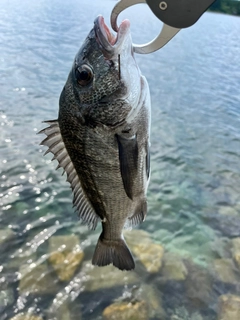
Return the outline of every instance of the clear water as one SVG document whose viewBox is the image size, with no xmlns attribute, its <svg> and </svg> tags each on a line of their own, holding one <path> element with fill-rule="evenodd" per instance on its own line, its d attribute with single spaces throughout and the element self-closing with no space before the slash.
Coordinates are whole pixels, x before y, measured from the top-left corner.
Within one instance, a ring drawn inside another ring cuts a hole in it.
<svg viewBox="0 0 240 320">
<path fill-rule="evenodd" d="M 152 101 L 151 160 L 152 172 L 148 195 L 149 209 L 147 219 L 139 228 L 148 231 L 156 243 L 162 244 L 166 252 L 173 252 L 182 258 L 189 272 L 185 281 L 162 281 L 161 272 L 153 275 L 138 267 L 136 272 L 140 279 L 139 287 L 147 284 L 156 291 L 154 296 L 161 297 L 167 320 L 181 312 L 180 319 L 193 319 L 198 312 L 205 319 L 216 319 L 219 296 L 226 293 L 240 295 L 240 274 L 235 264 L 231 265 L 235 280 L 219 281 L 218 272 L 213 267 L 216 259 L 232 259 L 232 239 L 240 236 L 240 68 L 240 18 L 212 13 L 207 13 L 192 27 L 182 31 L 163 49 L 153 54 L 135 57 L 150 86 Z M 43 148 L 38 145 L 42 138 L 35 133 L 45 126 L 40 121 L 57 118 L 58 99 L 76 53 L 92 26 L 96 16 L 101 13 L 107 20 L 115 1 L 103 0 L 90 5 L 88 1 L 41 0 L 37 1 L 1 0 L 0 15 L 0 169 L 0 229 L 11 230 L 15 234 L 0 246 L 0 319 L 9 319 L 20 312 L 40 315 L 44 319 L 55 319 L 47 313 L 51 305 L 66 298 L 71 307 L 69 313 L 70 319 L 95 319 L 102 319 L 102 311 L 116 299 L 132 289 L 131 284 L 121 285 L 89 293 L 82 282 L 86 274 L 81 265 L 70 282 L 60 282 L 48 264 L 48 243 L 51 236 L 77 234 L 85 253 L 85 262 L 90 259 L 101 228 L 93 232 L 81 225 L 72 210 L 70 189 L 59 171 L 54 171 L 56 164 L 50 161 L 50 156 L 43 158 Z M 19 269 L 23 264 L 48 265 L 56 289 L 49 293 L 20 293 L 19 288 Z M 130 17 L 134 42 L 140 43 L 151 40 L 160 30 L 161 24 L 143 4 L 125 11 L 122 17 Z M 196 284 L 195 292 L 200 292 L 198 298 L 189 293 Z M 201 287 L 202 278 L 206 283 L 207 295 Z"/>
</svg>

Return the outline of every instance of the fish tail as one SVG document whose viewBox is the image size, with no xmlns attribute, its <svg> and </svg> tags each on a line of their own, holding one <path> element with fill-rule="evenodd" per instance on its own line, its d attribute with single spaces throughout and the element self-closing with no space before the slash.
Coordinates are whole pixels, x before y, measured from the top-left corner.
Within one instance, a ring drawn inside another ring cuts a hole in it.
<svg viewBox="0 0 240 320">
<path fill-rule="evenodd" d="M 108 240 L 103 238 L 103 233 L 102 233 L 99 238 L 95 250 L 93 257 L 92 262 L 93 265 L 104 266 L 108 265 L 112 263 L 113 265 L 121 270 L 131 270 L 135 268 L 135 264 L 131 253 L 124 240 L 125 239 L 112 240 Z"/>
</svg>

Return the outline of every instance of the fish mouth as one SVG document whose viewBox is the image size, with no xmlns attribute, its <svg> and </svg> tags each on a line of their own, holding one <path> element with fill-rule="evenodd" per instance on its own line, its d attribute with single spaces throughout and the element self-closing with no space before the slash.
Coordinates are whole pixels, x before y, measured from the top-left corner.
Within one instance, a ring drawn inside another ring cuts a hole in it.
<svg viewBox="0 0 240 320">
<path fill-rule="evenodd" d="M 94 24 L 94 29 L 96 37 L 97 42 L 98 42 L 103 53 L 105 57 L 106 58 L 110 58 L 109 56 L 113 55 L 116 50 L 120 48 L 123 42 L 130 30 L 130 24 L 129 20 L 123 20 L 119 27 L 117 34 L 114 36 L 105 23 L 103 16 L 100 15 L 95 19 Z"/>
</svg>

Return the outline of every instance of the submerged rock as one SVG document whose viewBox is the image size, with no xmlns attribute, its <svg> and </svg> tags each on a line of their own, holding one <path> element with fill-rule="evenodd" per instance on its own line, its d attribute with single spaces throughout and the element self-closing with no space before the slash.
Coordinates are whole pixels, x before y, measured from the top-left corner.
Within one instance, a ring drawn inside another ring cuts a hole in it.
<svg viewBox="0 0 240 320">
<path fill-rule="evenodd" d="M 144 266 L 148 272 L 153 273 L 154 273 L 158 272 L 161 268 L 162 264 L 162 260 L 164 252 L 164 248 L 159 244 L 155 243 L 147 244 L 142 243 L 132 248 L 132 251 L 134 254 Z"/>
<path fill-rule="evenodd" d="M 214 264 L 215 273 L 216 273 L 218 280 L 224 283 L 235 284 L 238 282 L 239 282 L 239 278 L 235 271 L 237 271 L 231 259 L 216 259 L 213 264 Z"/>
<path fill-rule="evenodd" d="M 232 251 L 233 257 L 237 265 L 239 270 L 240 270 L 240 237 L 238 238 L 236 238 L 232 240 L 232 244 L 233 246 Z"/>
<path fill-rule="evenodd" d="M 39 316 L 34 315 L 27 313 L 28 314 L 21 313 L 19 314 L 18 314 L 9 320 L 43 320 L 43 318 Z"/>
<path fill-rule="evenodd" d="M 11 288 L 7 288 L 4 290 L 0 289 L 0 313 L 6 308 L 10 306 L 14 303 L 14 290 Z"/>
<path fill-rule="evenodd" d="M 19 270 L 19 275 L 20 279 L 19 286 L 19 293 L 22 294 L 32 293 L 41 294 L 56 293 L 59 289 L 59 287 L 56 280 L 51 274 L 51 272 L 46 264 L 37 265 L 35 264 L 28 265 L 30 266 L 25 265 L 21 266 Z"/>
<path fill-rule="evenodd" d="M 57 296 L 54 300 L 54 302 L 50 307 L 48 311 L 48 315 L 47 319 L 56 320 L 73 320 L 73 318 L 71 314 L 71 310 L 70 305 L 67 300 L 62 303 L 58 303 L 57 299 L 58 301 Z M 81 320 L 81 314 L 78 313 L 78 320 Z"/>
<path fill-rule="evenodd" d="M 90 261 L 83 264 L 83 267 L 81 272 L 85 288 L 85 291 L 97 291 L 95 290 L 110 288 L 116 286 L 122 286 L 130 284 L 136 284 L 142 282 L 134 271 L 131 272 L 127 271 L 122 271 L 118 269 L 111 265 L 103 267 L 93 266 Z"/>
<path fill-rule="evenodd" d="M 135 301 L 144 301 L 147 303 L 148 311 L 148 316 L 151 318 L 155 318 L 163 320 L 165 319 L 166 315 L 162 305 L 162 299 L 161 292 L 158 290 L 152 285 L 142 284 L 144 285 L 138 286 L 140 287 L 133 288 L 134 293 L 129 297 L 128 302 Z"/>
<path fill-rule="evenodd" d="M 170 320 L 203 320 L 202 316 L 198 313 L 196 312 L 192 314 L 189 314 L 188 310 L 184 307 L 183 306 L 176 309 L 170 312 L 174 314 L 172 314 Z"/>
<path fill-rule="evenodd" d="M 147 320 L 149 319 L 148 314 L 148 310 L 147 305 L 145 301 L 139 301 L 134 303 L 122 302 L 118 302 L 114 303 L 106 308 L 103 312 L 103 319 L 106 320 Z"/>
<path fill-rule="evenodd" d="M 5 229 L 0 229 L 0 246 L 5 243 L 9 240 L 13 238 L 15 234 L 11 229 L 7 228 Z"/>
<path fill-rule="evenodd" d="M 74 275 L 76 270 L 81 263 L 84 257 L 84 254 L 80 246 L 79 239 L 76 235 L 70 235 L 68 236 L 54 236 L 49 239 L 49 261 L 53 267 L 61 281 L 69 281 Z"/>
<path fill-rule="evenodd" d="M 220 213 L 218 214 L 224 215 L 235 216 L 237 215 L 237 211 L 234 207 L 230 206 L 220 206 L 218 212 Z"/>
<path fill-rule="evenodd" d="M 162 260 L 164 252 L 164 248 L 159 244 L 152 241 L 149 234 L 142 230 L 133 230 L 131 231 L 127 231 L 123 234 L 130 248 L 137 260 L 139 260 L 144 266 L 148 272 L 153 273 L 158 272 L 161 268 L 162 264 Z"/>
<path fill-rule="evenodd" d="M 202 267 L 191 262 L 186 260 L 185 262 L 188 270 L 188 274 L 185 281 L 186 297 L 190 300 L 192 305 L 199 309 L 204 308 L 209 308 L 210 304 L 214 303 L 215 299 L 216 299 L 215 295 L 213 291 L 213 279 L 211 275 L 208 270 Z"/>
<path fill-rule="evenodd" d="M 223 295 L 219 297 L 219 303 L 218 316 L 218 320 L 239 320 L 240 318 L 240 296 L 230 295 Z"/>
<path fill-rule="evenodd" d="M 140 242 L 147 243 L 152 243 L 151 236 L 149 233 L 143 230 L 135 229 L 131 230 L 124 230 L 123 232 L 125 240 L 126 238 L 127 243 L 130 248 L 134 247 L 134 246 L 139 244 Z"/>
<path fill-rule="evenodd" d="M 172 253 L 165 253 L 163 257 L 163 266 L 161 270 L 161 274 L 165 280 L 169 280 L 182 281 L 186 279 L 188 272 L 186 267 L 184 263 L 181 258 L 177 255 Z"/>
<path fill-rule="evenodd" d="M 223 234 L 221 235 L 225 236 L 229 238 L 238 237 L 240 236 L 240 227 L 239 229 L 240 221 L 240 216 L 236 215 L 215 214 L 209 214 L 209 215 L 205 217 L 207 224 L 213 228 L 218 230 Z"/>
</svg>

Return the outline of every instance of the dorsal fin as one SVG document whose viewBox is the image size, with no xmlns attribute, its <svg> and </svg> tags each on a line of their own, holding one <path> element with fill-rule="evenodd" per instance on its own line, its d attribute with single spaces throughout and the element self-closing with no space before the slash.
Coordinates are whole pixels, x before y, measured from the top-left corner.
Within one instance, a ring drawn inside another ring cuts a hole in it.
<svg viewBox="0 0 240 320">
<path fill-rule="evenodd" d="M 95 229 L 99 218 L 95 212 L 84 191 L 81 185 L 80 180 L 66 148 L 62 137 L 58 121 L 57 120 L 53 120 L 49 121 L 44 121 L 50 126 L 40 131 L 39 134 L 45 133 L 48 136 L 40 144 L 48 147 L 48 149 L 44 155 L 50 152 L 53 153 L 54 156 L 52 160 L 57 160 L 59 164 L 56 169 L 61 167 L 67 175 L 67 181 L 70 183 L 73 194 L 73 205 L 78 213 L 83 222 L 87 223 L 91 229 Z"/>
</svg>

